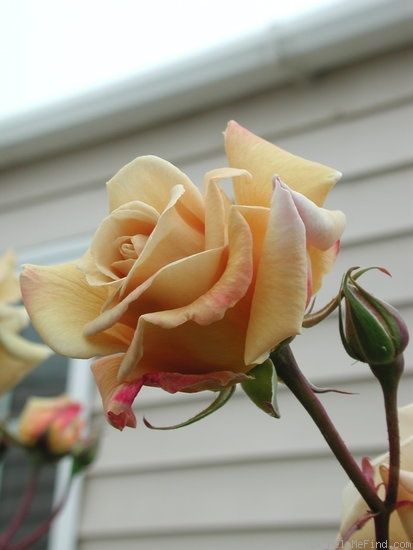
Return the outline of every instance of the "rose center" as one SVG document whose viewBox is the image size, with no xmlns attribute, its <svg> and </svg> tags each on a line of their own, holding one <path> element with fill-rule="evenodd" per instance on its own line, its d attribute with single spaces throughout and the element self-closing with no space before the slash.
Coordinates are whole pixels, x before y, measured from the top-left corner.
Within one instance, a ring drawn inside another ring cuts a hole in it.
<svg viewBox="0 0 413 550">
<path fill-rule="evenodd" d="M 130 269 L 143 250 L 148 239 L 147 235 L 138 234 L 140 235 L 123 237 L 119 240 L 118 245 L 119 259 L 112 264 L 112 268 L 118 276 L 123 277 L 127 275 Z"/>
</svg>

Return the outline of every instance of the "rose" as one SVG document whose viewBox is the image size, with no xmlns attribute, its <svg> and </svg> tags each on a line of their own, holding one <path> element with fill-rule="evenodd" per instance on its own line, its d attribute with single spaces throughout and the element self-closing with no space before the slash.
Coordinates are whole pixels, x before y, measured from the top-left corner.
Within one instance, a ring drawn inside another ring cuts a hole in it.
<svg viewBox="0 0 413 550">
<path fill-rule="evenodd" d="M 390 544 L 400 548 L 405 547 L 400 544 L 413 540 L 413 404 L 399 409 L 399 421 L 401 440 L 401 468 L 398 495 L 398 508 L 392 515 L 390 523 Z M 374 523 L 373 519 L 369 519 L 362 528 L 350 534 L 358 522 L 364 523 L 364 518 L 367 519 L 368 507 L 353 485 L 349 484 L 345 490 L 343 500 L 343 517 L 340 532 L 339 539 L 344 538 L 347 542 L 344 548 L 356 548 L 358 541 L 370 540 L 375 541 Z M 389 455 L 385 454 L 375 459 L 372 464 L 374 471 L 370 473 L 376 487 L 382 484 L 387 487 L 388 479 L 388 471 Z"/>
<path fill-rule="evenodd" d="M 341 175 L 337 171 L 290 154 L 263 140 L 232 121 L 225 132 L 225 146 L 231 168 L 214 170 L 205 175 L 205 190 L 203 196 L 185 174 L 169 163 L 156 157 L 140 157 L 120 170 L 108 183 L 110 213 L 97 230 L 89 250 L 81 260 L 53 267 L 27 266 L 22 276 L 22 287 L 25 304 L 39 333 L 51 347 L 61 354 L 85 358 L 101 356 L 92 367 L 109 420 L 118 428 L 136 425 L 131 405 L 142 385 L 158 386 L 170 392 L 216 390 L 243 380 L 252 367 L 263 362 L 276 345 L 300 332 L 306 304 L 321 285 L 323 275 L 330 269 L 338 251 L 338 243 L 344 227 L 344 214 L 322 208 L 326 195 Z M 217 183 L 224 178 L 233 178 L 235 205 L 230 200 Z"/>
<path fill-rule="evenodd" d="M 0 256 L 0 393 L 7 391 L 15 385 L 34 367 L 46 359 L 52 351 L 46 346 L 30 342 L 16 334 L 26 326 L 29 320 L 25 308 L 14 305 L 21 297 L 19 283 L 14 271 L 15 261 L 14 254 L 10 251 Z"/>
<path fill-rule="evenodd" d="M 80 442 L 84 423 L 80 417 L 81 405 L 64 395 L 53 398 L 43 398 L 33 397 L 28 400 L 20 416 L 17 437 L 20 444 L 29 448 L 39 447 L 41 451 L 53 456 L 60 456 L 69 453 Z"/>
</svg>

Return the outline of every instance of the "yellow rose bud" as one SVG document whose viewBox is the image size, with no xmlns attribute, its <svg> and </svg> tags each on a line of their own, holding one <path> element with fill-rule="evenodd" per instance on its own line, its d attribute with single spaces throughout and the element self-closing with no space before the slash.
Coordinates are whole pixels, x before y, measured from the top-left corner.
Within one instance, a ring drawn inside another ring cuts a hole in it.
<svg viewBox="0 0 413 550">
<path fill-rule="evenodd" d="M 60 396 L 55 398 L 41 398 L 33 397 L 28 400 L 22 412 L 19 420 L 17 438 L 21 444 L 29 448 L 36 449 L 43 454 L 50 457 L 63 455 L 69 453 L 81 440 L 84 423 L 80 417 L 81 405 L 66 396 Z"/>
<path fill-rule="evenodd" d="M 152 156 L 140 157 L 121 169 L 108 183 L 109 213 L 98 228 L 88 251 L 80 260 L 52 267 L 27 266 L 22 276 L 23 297 L 34 325 L 46 342 L 60 354 L 84 358 L 101 357 L 92 366 L 108 418 L 115 427 L 134 426 L 136 421 L 130 406 L 142 385 L 158 386 L 170 392 L 212 390 L 217 391 L 247 379 L 246 373 L 266 360 L 275 346 L 300 332 L 306 305 L 320 287 L 323 276 L 333 265 L 345 221 L 343 213 L 322 208 L 325 197 L 341 175 L 336 170 L 295 156 L 265 141 L 234 122 L 230 122 L 225 133 L 225 146 L 230 167 L 214 170 L 206 174 L 203 195 L 184 173 L 167 161 Z M 233 178 L 234 201 L 219 186 L 220 179 Z"/>
</svg>

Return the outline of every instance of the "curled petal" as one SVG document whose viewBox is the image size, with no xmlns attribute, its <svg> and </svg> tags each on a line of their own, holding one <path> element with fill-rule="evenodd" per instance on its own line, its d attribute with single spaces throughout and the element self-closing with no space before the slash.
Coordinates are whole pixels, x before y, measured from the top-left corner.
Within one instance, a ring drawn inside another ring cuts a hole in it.
<svg viewBox="0 0 413 550">
<path fill-rule="evenodd" d="M 204 236 L 204 230 L 188 222 L 182 209 L 186 191 L 183 185 L 176 185 L 171 191 L 169 201 L 160 217 L 154 230 L 148 239 L 142 252 L 125 279 L 121 289 L 121 295 L 125 295 L 131 292 L 164 266 L 179 259 L 195 254 L 204 250 L 205 241 Z"/>
<path fill-rule="evenodd" d="M 32 320 L 34 326 L 44 341 L 56 352 L 70 357 L 89 358 L 98 355 L 105 355 L 125 350 L 131 336 L 131 329 L 122 325 L 117 325 L 102 333 L 92 337 L 85 337 L 83 333 L 84 326 L 99 315 L 101 308 L 107 297 L 107 290 L 103 287 L 90 287 L 87 283 L 83 274 L 78 268 L 76 262 L 71 262 L 50 267 L 26 266 L 21 276 L 21 284 L 24 302 Z"/>
<path fill-rule="evenodd" d="M 23 306 L 11 305 L 3 303 L 0 303 L 0 323 L 1 329 L 9 330 L 14 332 L 18 332 L 28 325 L 29 321 L 29 317 L 26 310 Z"/>
<path fill-rule="evenodd" d="M 208 249 L 226 245 L 228 240 L 227 227 L 231 203 L 223 191 L 219 188 L 218 184 L 221 179 L 227 179 L 231 177 L 235 177 L 244 171 L 228 168 L 222 168 L 210 171 L 206 174 L 204 179 L 205 183 L 205 248 Z"/>
<path fill-rule="evenodd" d="M 175 328 L 191 321 L 199 325 L 209 325 L 222 319 L 228 309 L 233 307 L 246 293 L 252 280 L 253 269 L 252 262 L 252 237 L 247 223 L 237 209 L 233 208 L 230 215 L 229 226 L 229 253 L 227 265 L 220 279 L 204 294 L 187 306 L 176 309 L 146 314 L 140 317 L 136 332 L 123 361 L 120 371 L 120 376 L 123 380 L 139 362 L 143 355 L 143 333 L 146 324 L 154 325 L 167 330 Z"/>
<path fill-rule="evenodd" d="M 168 204 L 172 188 L 177 185 L 183 185 L 185 192 L 185 197 L 183 201 L 184 208 L 202 223 L 204 212 L 202 197 L 198 189 L 185 174 L 169 162 L 155 156 L 143 156 L 136 159 L 122 168 L 107 184 L 109 199 L 109 205 L 111 211 L 126 203 L 133 201 L 140 201 L 153 207 L 160 215 Z"/>
<path fill-rule="evenodd" d="M 51 351 L 48 347 L 41 344 L 35 343 L 28 340 L 15 333 L 8 330 L 0 329 L 0 347 L 9 355 L 17 361 L 21 361 L 28 364 L 35 365 L 39 364 L 51 355 Z"/>
<path fill-rule="evenodd" d="M 37 362 L 28 362 L 8 353 L 0 346 L 0 394 L 7 392 L 20 382 L 29 372 L 50 355 L 51 351 L 48 347 L 39 344 L 27 342 L 33 346 L 32 351 L 33 355 L 39 358 Z"/>
<path fill-rule="evenodd" d="M 319 207 L 312 201 L 302 194 L 288 188 L 284 183 L 280 182 L 281 186 L 289 189 L 295 205 L 305 226 L 306 230 L 307 243 L 321 250 L 326 250 L 332 247 L 336 241 L 340 239 L 345 227 L 345 215 L 340 211 L 333 211 Z"/>
<path fill-rule="evenodd" d="M 249 379 L 248 375 L 241 373 L 236 373 L 228 371 L 220 371 L 201 374 L 184 374 L 173 372 L 167 372 L 149 373 L 143 376 L 144 385 L 158 387 L 172 394 L 178 392 L 193 393 L 207 390 L 214 391 L 218 391 Z"/>
<path fill-rule="evenodd" d="M 274 191 L 273 200 L 266 233 L 262 245 L 261 256 L 257 273 L 245 348 L 245 363 L 250 365 L 261 363 L 267 358 L 270 351 L 282 341 L 300 332 L 307 298 L 307 259 L 305 227 L 295 205 L 290 192 L 278 183 Z"/>
<path fill-rule="evenodd" d="M 136 427 L 136 418 L 132 409 L 133 402 L 143 385 L 161 388 L 170 393 L 182 392 L 191 393 L 208 390 L 213 391 L 221 391 L 232 387 L 236 384 L 249 379 L 248 375 L 226 371 L 194 375 L 182 374 L 174 372 L 165 372 L 149 373 L 129 383 L 119 383 L 117 379 L 119 368 L 123 354 L 117 354 L 99 359 L 92 364 L 92 369 L 102 400 L 103 406 L 109 422 L 118 429 L 122 430 L 126 427 Z"/>
<path fill-rule="evenodd" d="M 127 426 L 132 428 L 136 427 L 136 418 L 132 410 L 133 401 L 143 385 L 143 381 L 139 380 L 131 383 L 119 383 L 117 379 L 119 367 L 122 360 L 123 354 L 116 354 L 111 356 L 100 358 L 92 364 L 91 368 L 102 399 L 102 403 L 108 419 L 109 423 L 117 429 L 122 430 Z"/>
<path fill-rule="evenodd" d="M 119 239 L 126 236 L 132 236 L 136 235 L 149 236 L 156 225 L 159 216 L 156 210 L 148 205 L 138 201 L 122 204 L 107 217 L 102 222 L 96 232 L 90 248 L 90 255 L 92 259 L 92 263 L 98 268 L 101 280 L 95 281 L 96 274 L 89 279 L 88 274 L 88 265 L 86 265 L 84 270 L 89 284 L 101 284 L 115 280 L 120 278 L 119 272 L 114 269 L 115 262 L 120 259 L 119 248 Z M 138 256 L 136 253 L 134 259 Z"/>
<path fill-rule="evenodd" d="M 329 191 L 342 176 L 339 172 L 331 168 L 296 156 L 260 138 L 234 121 L 230 121 L 225 132 L 225 149 L 230 166 L 246 169 L 253 176 L 253 185 L 246 185 L 239 193 L 243 204 L 262 206 L 270 207 L 272 192 L 272 178 L 276 174 L 293 189 L 301 193 L 318 205 L 322 205 Z"/>
<path fill-rule="evenodd" d="M 120 321 L 125 316 L 135 319 L 152 309 L 155 305 L 167 309 L 178 308 L 191 303 L 204 294 L 218 281 L 224 270 L 227 257 L 227 252 L 225 248 L 215 248 L 176 261 L 163 267 L 150 278 L 131 292 L 120 302 L 109 309 L 105 310 L 85 327 L 85 335 L 92 335 L 108 328 Z"/>
<path fill-rule="evenodd" d="M 206 174 L 205 178 L 206 182 L 213 182 L 217 183 L 222 179 L 232 179 L 236 205 L 247 205 L 251 204 L 248 202 L 250 189 L 253 186 L 252 175 L 246 170 L 238 168 L 221 168 L 219 169 L 212 170 Z"/>
</svg>

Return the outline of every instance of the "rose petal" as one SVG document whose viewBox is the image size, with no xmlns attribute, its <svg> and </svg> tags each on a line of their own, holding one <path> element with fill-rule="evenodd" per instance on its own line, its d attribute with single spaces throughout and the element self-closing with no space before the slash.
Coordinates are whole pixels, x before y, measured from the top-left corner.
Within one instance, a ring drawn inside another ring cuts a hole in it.
<svg viewBox="0 0 413 550">
<path fill-rule="evenodd" d="M 305 228 L 289 191 L 277 183 L 274 192 L 268 226 L 262 246 L 261 257 L 258 268 L 245 347 L 245 363 L 249 365 L 261 363 L 267 358 L 269 352 L 282 341 L 300 332 L 307 296 L 307 258 Z"/>
<path fill-rule="evenodd" d="M 117 325 L 105 332 L 92 337 L 85 337 L 83 333 L 84 326 L 99 315 L 102 305 L 106 299 L 107 293 L 105 287 L 90 287 L 87 283 L 84 276 L 78 268 L 76 261 L 50 267 L 26 266 L 21 278 L 21 284 L 24 302 L 34 326 L 43 340 L 56 352 L 71 357 L 88 358 L 98 355 L 104 355 L 125 350 L 131 336 L 131 329 L 122 325 Z"/>
<path fill-rule="evenodd" d="M 20 332 L 23 328 L 27 326 L 29 322 L 29 317 L 26 309 L 22 306 L 11 305 L 3 303 L 0 303 L 0 329 L 4 329 L 9 330 L 13 332 Z"/>
<path fill-rule="evenodd" d="M 18 278 L 16 277 L 15 270 L 16 258 L 14 253 L 10 250 L 4 253 L 0 258 L 0 301 L 8 303 L 18 301 L 21 296 Z"/>
<path fill-rule="evenodd" d="M 228 371 L 222 371 L 203 374 L 183 374 L 172 372 L 166 372 L 150 373 L 143 376 L 144 385 L 150 386 L 159 387 L 168 392 L 173 394 L 177 392 L 193 393 L 206 390 L 213 391 L 219 391 L 225 388 L 249 379 L 248 375 L 241 373 L 236 373 Z"/>
<path fill-rule="evenodd" d="M 28 362 L 16 358 L 16 356 L 8 354 L 0 345 L 0 394 L 7 392 L 20 382 L 32 369 L 36 367 L 38 363 Z M 38 346 L 48 351 L 44 353 L 44 355 L 39 362 L 40 363 L 47 358 L 51 351 L 45 346 L 41 346 L 41 344 L 31 344 L 34 346 Z"/>
<path fill-rule="evenodd" d="M 397 512 L 398 517 L 401 523 L 394 521 L 391 526 L 391 531 L 392 543 L 396 542 L 405 542 L 409 540 L 413 540 L 413 507 L 404 506 L 398 509 Z M 409 472 L 404 470 L 400 470 L 400 479 L 398 491 L 398 502 L 411 501 L 413 505 L 413 472 Z M 379 468 L 380 475 L 387 488 L 389 478 L 389 468 L 385 465 L 382 464 Z"/>
<path fill-rule="evenodd" d="M 106 413 L 108 421 L 116 428 L 122 430 L 126 427 L 136 427 L 136 418 L 132 410 L 133 402 L 143 385 L 161 388 L 170 393 L 182 392 L 191 393 L 208 390 L 217 391 L 248 379 L 248 375 L 226 371 L 203 374 L 182 374 L 174 372 L 159 372 L 147 374 L 129 383 L 118 383 L 118 376 L 119 366 L 122 360 L 123 354 L 116 354 L 99 359 L 92 364 L 91 368 L 101 396 L 103 407 Z"/>
<path fill-rule="evenodd" d="M 183 205 L 202 225 L 204 217 L 204 210 L 202 197 L 198 189 L 185 174 L 169 162 L 155 156 L 143 156 L 136 159 L 122 168 L 107 184 L 110 210 L 113 210 L 130 201 L 140 201 L 156 209 L 159 214 L 163 212 L 169 201 L 172 188 L 178 184 L 184 186 L 185 196 L 183 200 Z"/>
<path fill-rule="evenodd" d="M 345 227 L 345 215 L 340 211 L 333 211 L 319 207 L 317 205 L 302 194 L 290 189 L 281 181 L 281 185 L 286 187 L 290 192 L 295 205 L 306 228 L 306 232 L 307 244 L 324 251 L 332 247 L 335 242 L 340 239 Z"/>
<path fill-rule="evenodd" d="M 353 484 L 349 482 L 343 493 L 343 516 L 340 529 L 340 533 L 344 533 L 360 518 L 368 511 L 368 506 L 355 488 Z M 401 445 L 401 468 L 409 471 L 413 471 L 413 435 L 408 438 L 403 438 Z M 391 519 L 391 528 L 390 530 L 392 543 L 402 540 L 408 540 L 401 523 L 398 514 L 394 513 Z M 374 522 L 370 521 L 362 530 L 358 531 L 352 536 L 351 540 L 355 541 L 367 539 L 374 539 Z M 384 454 L 371 461 L 376 470 L 374 480 L 377 487 L 383 481 L 380 470 L 380 466 L 388 462 L 389 458 L 388 454 Z M 403 418 L 403 411 L 408 409 L 410 406 L 399 409 Z M 349 544 L 346 549 L 351 547 Z M 412 430 L 410 426 L 410 434 Z"/>
<path fill-rule="evenodd" d="M 398 509 L 398 514 L 407 536 L 406 540 L 413 541 L 413 471 L 400 470 L 400 481 L 398 497 L 398 501 L 408 501 L 412 503 L 412 506 L 403 506 Z"/>
<path fill-rule="evenodd" d="M 85 327 L 85 335 L 92 335 L 108 328 L 117 322 L 123 320 L 126 324 L 130 322 L 131 326 L 136 326 L 136 320 L 143 314 L 156 309 L 171 309 L 178 308 L 191 303 L 204 294 L 218 281 L 224 270 L 227 257 L 226 248 L 214 248 L 176 261 L 163 267 L 149 279 L 126 296 L 122 301 L 103 312 Z"/>
<path fill-rule="evenodd" d="M 230 166 L 245 169 L 252 174 L 253 184 L 238 185 L 237 196 L 245 204 L 263 206 L 269 206 L 271 202 L 273 176 L 277 175 L 293 189 L 301 193 L 318 205 L 322 205 L 329 191 L 341 177 L 340 173 L 333 169 L 291 154 L 255 135 L 232 120 L 228 125 L 225 134 L 225 149 Z"/>
<path fill-rule="evenodd" d="M 14 359 L 26 363 L 36 365 L 40 363 L 50 356 L 52 352 L 47 346 L 32 342 L 11 331 L 0 328 L 0 347 L 9 355 Z"/>
<path fill-rule="evenodd" d="M 219 189 L 218 184 L 220 180 L 232 178 L 233 179 L 236 195 L 238 183 L 243 188 L 246 182 L 251 182 L 253 177 L 246 171 L 233 168 L 220 168 L 208 172 L 205 176 L 205 180 L 206 196 L 205 200 L 206 210 L 205 215 L 206 219 L 205 228 L 205 247 L 207 249 L 224 245 L 227 241 L 227 227 L 230 203 L 223 192 Z M 238 200 L 238 204 L 243 204 Z"/>
<path fill-rule="evenodd" d="M 126 278 L 122 286 L 121 295 L 127 295 L 164 266 L 181 258 L 186 257 L 204 250 L 204 233 L 186 222 L 182 215 L 180 208 L 186 192 L 183 186 L 178 185 L 171 190 L 170 201 L 159 218 L 156 227 L 150 236 L 143 251 Z"/>
<path fill-rule="evenodd" d="M 136 427 L 136 418 L 132 410 L 132 405 L 137 394 L 144 383 L 140 380 L 130 383 L 119 383 L 117 379 L 119 367 L 122 360 L 123 354 L 118 354 L 110 356 L 104 357 L 94 362 L 91 366 L 92 371 L 102 399 L 102 403 L 109 422 L 117 429 L 122 430 L 127 426 L 132 428 Z"/>
<path fill-rule="evenodd" d="M 205 184 L 206 188 L 205 197 L 205 249 L 207 250 L 226 245 L 228 237 L 227 234 L 227 219 L 226 206 L 223 199 L 223 196 L 217 184 L 218 178 L 214 178 L 209 172 L 205 177 Z"/>
<path fill-rule="evenodd" d="M 194 322 L 200 325 L 209 325 L 222 319 L 228 309 L 233 307 L 246 293 L 251 282 L 253 273 L 252 256 L 252 237 L 247 223 L 237 209 L 233 207 L 230 214 L 229 223 L 229 254 L 227 266 L 219 281 L 207 292 L 189 305 L 176 309 L 146 314 L 140 317 L 136 332 L 123 361 L 120 371 L 120 376 L 124 379 L 139 362 L 143 355 L 143 335 L 145 324 L 151 324 L 167 330 L 172 329 L 189 322 Z"/>
<path fill-rule="evenodd" d="M 400 436 L 402 440 L 403 440 L 413 435 L 413 404 L 412 404 L 399 408 L 399 414 Z"/>
<path fill-rule="evenodd" d="M 90 254 L 94 263 L 102 275 L 102 282 L 105 282 L 119 279 L 119 275 L 113 269 L 113 263 L 122 258 L 119 251 L 118 240 L 123 237 L 141 235 L 149 236 L 155 227 L 159 216 L 155 209 L 139 201 L 134 201 L 124 204 L 116 209 L 107 217 L 103 220 L 95 234 L 90 249 Z M 88 284 L 93 284 L 93 278 L 91 282 L 87 276 Z"/>
<path fill-rule="evenodd" d="M 331 271 L 340 249 L 340 241 L 336 241 L 330 249 L 323 251 L 311 246 L 307 247 L 308 254 L 311 266 L 312 280 L 312 295 L 315 295 L 321 287 L 324 275 Z"/>
</svg>

